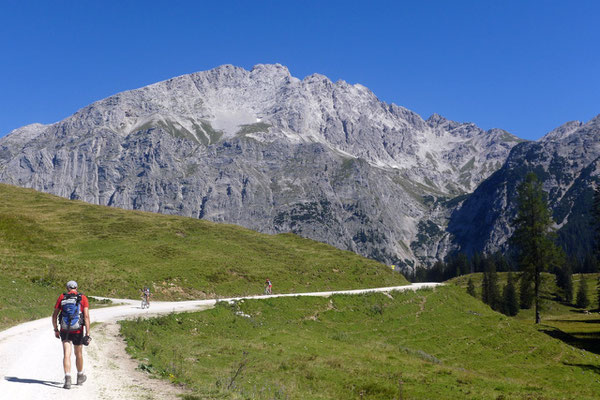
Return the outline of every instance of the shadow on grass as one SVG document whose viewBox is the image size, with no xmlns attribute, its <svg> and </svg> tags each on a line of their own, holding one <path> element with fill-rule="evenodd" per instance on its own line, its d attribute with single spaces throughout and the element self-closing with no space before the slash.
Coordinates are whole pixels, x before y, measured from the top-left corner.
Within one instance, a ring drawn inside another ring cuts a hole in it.
<svg viewBox="0 0 600 400">
<path fill-rule="evenodd" d="M 600 354 L 600 345 L 599 334 L 594 332 L 593 333 L 587 332 L 577 332 L 570 334 L 562 331 L 562 330 L 552 327 L 548 327 L 544 329 L 540 329 L 540 331 L 554 338 L 562 341 L 574 347 L 591 352 L 596 354 Z"/>
<path fill-rule="evenodd" d="M 600 319 L 583 319 L 579 320 L 573 319 L 553 319 L 553 321 L 567 323 L 583 323 L 600 324 Z"/>
<path fill-rule="evenodd" d="M 569 310 L 569 312 L 576 314 L 588 315 L 597 313 L 599 311 L 597 310 L 588 310 L 575 308 L 571 308 L 574 306 L 564 303 L 562 303 L 563 305 L 571 307 Z"/>
<path fill-rule="evenodd" d="M 593 372 L 600 375 L 600 366 L 596 365 L 588 364 L 575 364 L 571 363 L 563 362 L 563 365 L 581 368 L 582 369 Z"/>
</svg>

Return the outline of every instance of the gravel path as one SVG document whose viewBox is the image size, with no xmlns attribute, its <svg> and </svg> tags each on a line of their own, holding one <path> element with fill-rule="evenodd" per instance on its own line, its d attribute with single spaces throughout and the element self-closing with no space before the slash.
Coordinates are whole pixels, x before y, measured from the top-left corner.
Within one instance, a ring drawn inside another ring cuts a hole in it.
<svg viewBox="0 0 600 400">
<path fill-rule="evenodd" d="M 54 337 L 50 317 L 21 324 L 0 332 L 0 397 L 8 399 L 35 400 L 62 400 L 73 395 L 89 400 L 176 399 L 184 390 L 165 381 L 152 378 L 148 375 L 136 369 L 137 363 L 129 357 L 125 351 L 125 345 L 119 334 L 118 320 L 140 316 L 152 316 L 174 312 L 197 311 L 213 307 L 217 300 L 207 300 L 172 302 L 151 302 L 151 309 L 141 309 L 139 300 L 111 299 L 124 305 L 90 310 L 91 321 L 94 325 L 91 330 L 92 342 L 84 351 L 85 369 L 88 379 L 83 386 L 74 386 L 69 393 L 62 388 L 64 376 L 62 369 L 62 348 L 58 339 Z M 290 296 L 329 296 L 333 294 L 355 294 L 371 292 L 385 292 L 411 290 L 439 285 L 435 283 L 419 283 L 405 286 L 358 290 L 320 292 L 220 299 L 222 301 L 230 301 L 242 299 L 259 299 Z M 75 361 L 73 356 L 73 376 L 75 376 Z"/>
</svg>

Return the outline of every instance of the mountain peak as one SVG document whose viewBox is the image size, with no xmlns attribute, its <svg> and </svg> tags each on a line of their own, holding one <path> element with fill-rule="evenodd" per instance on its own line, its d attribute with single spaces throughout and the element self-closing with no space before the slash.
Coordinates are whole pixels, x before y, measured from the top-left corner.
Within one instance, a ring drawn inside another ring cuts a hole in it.
<svg viewBox="0 0 600 400">
<path fill-rule="evenodd" d="M 559 140 L 568 137 L 584 124 L 580 121 L 570 121 L 556 128 L 541 138 L 540 142 L 552 141 L 553 140 Z"/>
<path fill-rule="evenodd" d="M 275 64 L 258 64 L 254 65 L 252 69 L 250 70 L 251 74 L 262 74 L 279 75 L 287 77 L 290 77 L 291 75 L 287 67 L 277 63 Z"/>
<path fill-rule="evenodd" d="M 314 73 L 304 78 L 302 81 L 311 83 L 316 82 L 322 82 L 331 84 L 333 82 L 326 76 L 318 73 Z"/>
<path fill-rule="evenodd" d="M 437 127 L 446 123 L 449 122 L 446 118 L 437 113 L 433 113 L 425 122 L 431 127 Z"/>
<path fill-rule="evenodd" d="M 586 123 L 586 125 L 593 126 L 600 126 L 600 114 L 596 115 L 596 116 Z"/>
</svg>

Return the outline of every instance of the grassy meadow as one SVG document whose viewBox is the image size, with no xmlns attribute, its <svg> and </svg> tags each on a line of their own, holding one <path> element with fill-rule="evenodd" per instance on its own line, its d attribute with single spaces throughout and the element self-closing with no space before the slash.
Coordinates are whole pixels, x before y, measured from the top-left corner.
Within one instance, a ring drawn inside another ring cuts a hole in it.
<svg viewBox="0 0 600 400">
<path fill-rule="evenodd" d="M 167 316 L 157 319 L 122 322 L 122 332 L 128 344 L 128 351 L 140 360 L 140 368 L 189 387 L 193 391 L 186 399 L 529 399 L 596 399 L 600 397 L 599 355 L 576 348 L 540 331 L 530 322 L 505 316 L 495 312 L 457 286 L 450 285 L 430 290 L 412 292 L 319 298 L 287 298 L 238 302 L 232 305 L 221 303 L 213 309 L 202 312 Z"/>
<path fill-rule="evenodd" d="M 514 319 L 498 313 L 465 292 L 468 276 L 457 277 L 438 289 L 413 292 L 350 296 L 279 298 L 222 303 L 207 311 L 122 322 L 122 332 L 131 354 L 139 360 L 140 369 L 190 388 L 190 399 L 600 399 L 600 319 L 597 312 L 586 313 L 558 300 L 553 276 L 544 274 L 542 325 L 533 325 L 533 310 L 522 310 Z M 67 280 L 76 279 L 84 293 L 94 296 L 137 297 L 141 286 L 150 286 L 157 300 L 216 298 L 261 293 L 267 276 L 274 282 L 274 292 L 300 292 L 408 284 L 403 276 L 374 261 L 290 234 L 264 235 L 240 227 L 187 218 L 96 206 L 0 184 L 0 330 L 25 320 L 50 316 L 54 302 Z M 597 308 L 596 274 L 574 275 L 574 289 L 584 278 L 593 308 Z M 481 273 L 471 275 L 480 296 Z M 506 282 L 506 274 L 500 274 L 501 286 Z"/>
<path fill-rule="evenodd" d="M 0 184 L 0 290 L 0 306 L 0 327 L 37 317 L 50 314 L 55 297 L 63 291 L 65 282 L 72 279 L 77 281 L 82 292 L 89 295 L 137 298 L 141 287 L 149 285 L 156 300 L 198 299 L 262 293 L 265 278 L 270 278 L 275 292 L 299 292 L 408 284 L 407 280 L 384 265 L 349 252 L 291 234 L 265 235 L 235 225 L 218 224 L 197 219 L 97 206 L 78 201 L 72 201 L 27 189 Z M 22 298 L 36 298 L 35 304 L 27 310 L 21 310 Z"/>
<path fill-rule="evenodd" d="M 0 331 L 18 323 L 50 316 L 58 296 L 65 291 L 64 287 L 59 287 L 17 278 L 10 278 L 0 277 Z M 94 308 L 111 305 L 109 300 L 98 300 L 93 297 L 89 296 L 90 307 Z"/>
<path fill-rule="evenodd" d="M 600 354 L 600 311 L 598 307 L 598 292 L 597 287 L 599 274 L 595 273 L 588 274 L 573 274 L 573 281 L 574 292 L 573 297 L 575 299 L 581 280 L 584 279 L 590 305 L 586 311 L 560 301 L 557 294 L 559 291 L 556 285 L 554 275 L 548 274 L 542 274 L 541 299 L 541 315 L 542 321 L 539 328 L 543 332 L 573 346 L 589 351 Z M 477 296 L 481 298 L 481 290 L 482 272 L 452 279 L 450 282 L 466 290 L 469 277 L 473 279 Z M 527 322 L 535 321 L 534 308 L 522 310 L 513 318 Z M 498 273 L 500 288 L 506 284 L 507 273 Z"/>
</svg>

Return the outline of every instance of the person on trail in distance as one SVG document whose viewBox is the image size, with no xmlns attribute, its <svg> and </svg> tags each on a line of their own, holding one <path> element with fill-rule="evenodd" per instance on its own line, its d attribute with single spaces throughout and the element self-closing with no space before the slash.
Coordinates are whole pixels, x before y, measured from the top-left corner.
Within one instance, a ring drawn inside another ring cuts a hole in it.
<svg viewBox="0 0 600 400">
<path fill-rule="evenodd" d="M 148 287 L 144 287 L 141 291 L 142 292 L 141 297 L 145 300 L 146 306 L 147 307 L 149 307 L 150 303 L 149 304 L 149 299 L 151 295 L 150 290 Z"/>
<path fill-rule="evenodd" d="M 63 350 L 63 364 L 65 375 L 65 382 L 63 387 L 66 389 L 71 389 L 71 349 L 73 345 L 76 360 L 77 376 L 77 385 L 82 385 L 87 378 L 83 369 L 83 352 L 82 345 L 88 345 L 91 338 L 89 337 L 90 331 L 89 304 L 88 298 L 84 295 L 78 292 L 76 281 L 70 281 L 66 284 L 67 292 L 60 295 L 54 307 L 54 311 L 52 317 L 52 322 L 54 329 L 55 337 L 61 339 Z M 58 326 L 60 323 L 60 330 Z"/>
<path fill-rule="evenodd" d="M 265 283 L 266 287 L 265 288 L 265 294 L 271 295 L 272 293 L 272 284 L 269 278 L 268 280 L 268 277 Z"/>
</svg>

